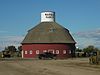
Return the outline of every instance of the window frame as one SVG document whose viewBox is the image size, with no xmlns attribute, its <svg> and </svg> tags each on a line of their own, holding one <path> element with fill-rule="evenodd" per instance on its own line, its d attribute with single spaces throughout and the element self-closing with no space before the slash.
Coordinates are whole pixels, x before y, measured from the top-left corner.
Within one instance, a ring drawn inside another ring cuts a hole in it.
<svg viewBox="0 0 100 75">
<path fill-rule="evenodd" d="M 58 50 L 56 50 L 56 54 L 60 54 L 60 51 Z"/>
<path fill-rule="evenodd" d="M 26 50 L 25 49 L 24 54 L 28 54 L 28 51 Z"/>
<path fill-rule="evenodd" d="M 67 51 L 65 50 L 63 50 L 63 54 L 67 54 Z"/>
<path fill-rule="evenodd" d="M 47 50 L 43 50 L 43 52 L 49 52 Z"/>
<path fill-rule="evenodd" d="M 36 50 L 36 54 L 40 54 L 39 50 Z"/>
<path fill-rule="evenodd" d="M 33 54 L 33 51 L 31 50 L 30 49 L 29 54 Z"/>
</svg>

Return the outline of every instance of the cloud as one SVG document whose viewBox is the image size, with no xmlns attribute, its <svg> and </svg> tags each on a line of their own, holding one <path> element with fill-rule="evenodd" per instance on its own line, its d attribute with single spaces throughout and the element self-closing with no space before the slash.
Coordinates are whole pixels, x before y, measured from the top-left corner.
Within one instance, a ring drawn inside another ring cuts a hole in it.
<svg viewBox="0 0 100 75">
<path fill-rule="evenodd" d="M 99 48 L 100 48 L 100 29 L 96 29 L 96 30 L 87 31 L 83 32 L 78 32 L 73 34 L 73 36 L 74 36 L 77 43 L 77 47 L 78 46 L 82 48 L 87 47 L 89 45 L 93 45 Z"/>
<path fill-rule="evenodd" d="M 20 44 L 24 38 L 24 36 L 0 36 L 0 50 L 2 50 L 6 47 L 12 45 L 16 46 L 16 47 L 20 46 Z"/>
</svg>

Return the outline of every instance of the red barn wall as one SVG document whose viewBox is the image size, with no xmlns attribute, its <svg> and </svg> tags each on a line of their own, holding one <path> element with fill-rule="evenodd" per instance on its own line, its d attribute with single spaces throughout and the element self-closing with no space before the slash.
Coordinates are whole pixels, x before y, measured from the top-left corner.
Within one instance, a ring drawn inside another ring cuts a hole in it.
<svg viewBox="0 0 100 75">
<path fill-rule="evenodd" d="M 55 54 L 58 53 L 57 58 L 67 58 L 71 55 L 69 53 L 70 51 L 69 46 L 66 44 L 23 44 L 22 46 L 23 54 L 23 58 L 33 58 L 37 57 L 39 51 L 39 54 L 43 53 L 46 49 L 46 51 L 51 51 Z M 26 50 L 26 55 L 25 53 Z M 31 55 L 30 53 L 31 50 Z M 37 53 L 37 54 L 36 55 L 36 53 Z"/>
</svg>

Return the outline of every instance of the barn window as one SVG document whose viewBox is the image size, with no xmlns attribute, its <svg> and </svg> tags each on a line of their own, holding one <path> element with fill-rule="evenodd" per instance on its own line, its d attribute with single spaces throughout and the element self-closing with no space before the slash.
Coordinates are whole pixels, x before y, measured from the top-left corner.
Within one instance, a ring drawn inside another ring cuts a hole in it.
<svg viewBox="0 0 100 75">
<path fill-rule="evenodd" d="M 71 54 L 71 50 L 69 50 L 69 54 Z"/>
<path fill-rule="evenodd" d="M 32 54 L 32 50 L 30 50 L 30 54 Z"/>
<path fill-rule="evenodd" d="M 54 49 L 50 49 L 47 51 L 54 54 Z"/>
<path fill-rule="evenodd" d="M 66 50 L 63 50 L 63 54 L 66 54 Z"/>
<path fill-rule="evenodd" d="M 39 50 L 36 50 L 36 54 L 39 54 Z"/>
<path fill-rule="evenodd" d="M 25 50 L 25 54 L 28 54 L 27 50 L 26 52 Z"/>
<path fill-rule="evenodd" d="M 56 54 L 59 54 L 59 50 L 56 50 Z"/>
<path fill-rule="evenodd" d="M 47 52 L 47 50 L 43 50 L 43 52 Z"/>
</svg>

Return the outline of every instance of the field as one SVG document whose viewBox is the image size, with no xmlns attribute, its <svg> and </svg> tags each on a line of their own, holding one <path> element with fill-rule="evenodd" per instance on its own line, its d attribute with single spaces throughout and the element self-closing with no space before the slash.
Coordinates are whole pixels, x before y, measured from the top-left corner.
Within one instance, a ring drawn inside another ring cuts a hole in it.
<svg viewBox="0 0 100 75">
<path fill-rule="evenodd" d="M 88 64 L 88 58 L 73 58 L 75 59 L 60 60 L 35 60 L 37 59 L 31 60 L 8 60 L 10 61 L 6 60 L 0 60 L 0 75 L 100 75 L 100 65 L 92 65 Z"/>
</svg>

